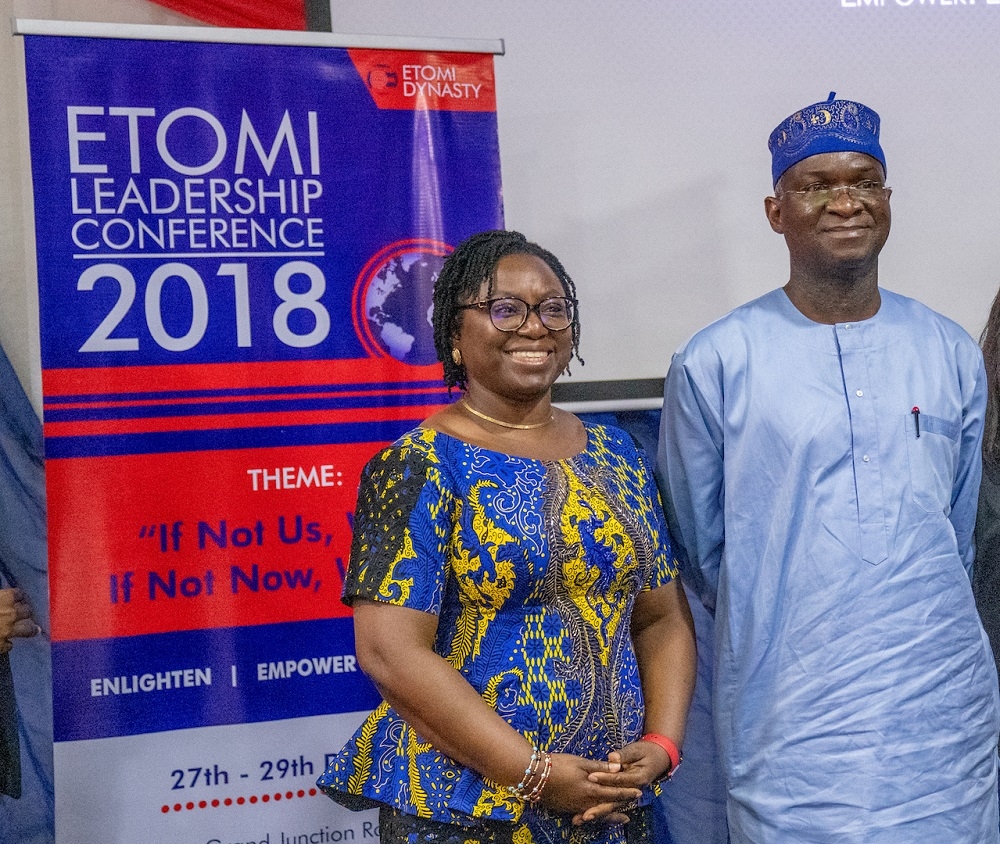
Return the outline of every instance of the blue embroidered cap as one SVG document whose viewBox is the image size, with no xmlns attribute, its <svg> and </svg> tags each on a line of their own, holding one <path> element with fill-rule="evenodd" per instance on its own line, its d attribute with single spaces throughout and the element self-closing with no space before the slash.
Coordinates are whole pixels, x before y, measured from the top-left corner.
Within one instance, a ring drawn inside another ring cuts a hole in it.
<svg viewBox="0 0 1000 844">
<path fill-rule="evenodd" d="M 861 103 L 835 99 L 835 92 L 831 92 L 827 101 L 810 105 L 794 113 L 779 124 L 770 135 L 768 146 L 772 156 L 772 177 L 775 185 L 786 170 L 803 159 L 817 154 L 831 152 L 860 152 L 876 158 L 886 170 L 885 158 L 879 142 L 880 119 L 877 113 Z"/>
</svg>

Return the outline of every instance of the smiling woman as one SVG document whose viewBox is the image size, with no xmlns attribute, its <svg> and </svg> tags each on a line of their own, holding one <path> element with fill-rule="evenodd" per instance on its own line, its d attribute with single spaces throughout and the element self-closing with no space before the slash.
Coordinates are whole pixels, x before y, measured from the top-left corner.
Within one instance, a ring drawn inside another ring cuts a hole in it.
<svg viewBox="0 0 1000 844">
<path fill-rule="evenodd" d="M 384 697 L 384 703 L 370 716 L 318 781 L 331 798 L 352 808 L 379 807 L 382 842 L 650 842 L 654 785 L 677 766 L 694 676 L 694 633 L 646 455 L 618 428 L 587 424 L 551 404 L 551 386 L 578 353 L 579 323 L 573 282 L 555 256 L 513 231 L 473 235 L 449 257 L 434 286 L 434 340 L 448 386 L 463 389 L 462 399 L 436 414 L 371 460 L 362 478 L 344 600 L 354 607 L 357 657 Z"/>
</svg>

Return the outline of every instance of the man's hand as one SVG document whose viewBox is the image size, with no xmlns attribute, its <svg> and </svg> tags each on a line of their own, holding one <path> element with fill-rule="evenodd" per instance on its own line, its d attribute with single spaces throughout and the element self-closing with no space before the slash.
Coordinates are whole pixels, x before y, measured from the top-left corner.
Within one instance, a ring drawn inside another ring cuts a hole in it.
<svg viewBox="0 0 1000 844">
<path fill-rule="evenodd" d="M 23 591 L 19 588 L 0 589 L 0 654 L 9 652 L 13 646 L 13 637 L 33 637 L 42 631 L 33 616 L 32 610 Z"/>
</svg>

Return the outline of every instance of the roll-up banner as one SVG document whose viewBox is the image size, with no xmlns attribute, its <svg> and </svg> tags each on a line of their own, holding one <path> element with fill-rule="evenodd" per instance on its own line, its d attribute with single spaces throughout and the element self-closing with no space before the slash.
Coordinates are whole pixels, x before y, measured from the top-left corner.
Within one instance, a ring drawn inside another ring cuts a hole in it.
<svg viewBox="0 0 1000 844">
<path fill-rule="evenodd" d="M 25 50 L 38 272 L 51 594 L 57 841 L 293 844 L 377 840 L 377 815 L 344 811 L 314 789 L 314 780 L 378 698 L 356 663 L 350 613 L 339 601 L 360 469 L 373 453 L 447 401 L 430 326 L 431 286 L 450 248 L 475 231 L 503 226 L 492 53 L 502 52 L 501 42 L 351 44 L 314 34 L 16 22 Z"/>
</svg>

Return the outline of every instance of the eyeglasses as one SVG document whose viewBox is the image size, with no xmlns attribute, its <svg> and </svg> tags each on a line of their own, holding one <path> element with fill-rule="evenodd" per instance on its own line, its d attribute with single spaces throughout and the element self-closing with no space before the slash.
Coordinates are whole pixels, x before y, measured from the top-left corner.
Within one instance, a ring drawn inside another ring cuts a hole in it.
<svg viewBox="0 0 1000 844">
<path fill-rule="evenodd" d="M 532 306 L 517 297 L 503 297 L 457 306 L 457 310 L 472 309 L 487 309 L 492 323 L 498 330 L 508 332 L 518 331 L 526 322 L 531 312 L 535 312 L 544 326 L 549 330 L 558 331 L 565 330 L 574 322 L 576 300 L 565 297 L 555 297 L 546 299 Z"/>
<path fill-rule="evenodd" d="M 801 190 L 782 190 L 780 194 L 792 194 L 800 196 L 809 203 L 817 206 L 829 204 L 841 191 L 846 192 L 849 198 L 865 203 L 873 203 L 885 200 L 891 192 L 890 188 L 879 182 L 872 180 L 865 180 L 852 185 L 843 185 L 831 186 L 821 183 L 812 184 Z"/>
</svg>

